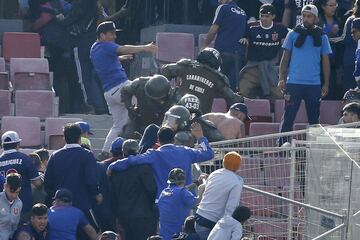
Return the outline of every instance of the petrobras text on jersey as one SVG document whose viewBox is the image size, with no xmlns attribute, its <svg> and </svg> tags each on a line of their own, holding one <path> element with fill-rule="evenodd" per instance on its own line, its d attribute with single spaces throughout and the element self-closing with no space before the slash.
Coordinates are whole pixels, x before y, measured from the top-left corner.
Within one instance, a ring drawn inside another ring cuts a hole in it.
<svg viewBox="0 0 360 240">
<path fill-rule="evenodd" d="M 0 162 L 0 167 L 2 167 L 10 165 L 16 165 L 14 164 L 21 165 L 22 163 L 22 159 L 11 159 L 9 160 L 8 160 Z"/>
<path fill-rule="evenodd" d="M 200 82 L 208 86 L 209 88 L 213 88 L 214 84 L 215 83 L 213 83 L 207 79 L 203 77 L 196 75 L 186 75 L 186 80 L 191 80 Z"/>
<path fill-rule="evenodd" d="M 253 44 L 259 46 L 277 46 L 281 43 L 279 42 L 271 42 L 273 43 L 260 42 L 254 41 Z"/>
</svg>

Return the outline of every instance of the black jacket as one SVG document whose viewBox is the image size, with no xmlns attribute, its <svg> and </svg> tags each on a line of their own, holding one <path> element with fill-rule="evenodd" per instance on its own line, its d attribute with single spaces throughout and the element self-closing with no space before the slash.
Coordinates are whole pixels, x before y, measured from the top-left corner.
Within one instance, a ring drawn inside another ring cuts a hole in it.
<svg viewBox="0 0 360 240">
<path fill-rule="evenodd" d="M 158 216 L 155 207 L 155 200 L 157 188 L 153 175 L 152 168 L 148 165 L 140 165 L 131 167 L 124 171 L 118 172 L 114 172 L 111 177 L 111 181 L 113 189 L 116 216 L 121 219 L 151 218 Z"/>
</svg>

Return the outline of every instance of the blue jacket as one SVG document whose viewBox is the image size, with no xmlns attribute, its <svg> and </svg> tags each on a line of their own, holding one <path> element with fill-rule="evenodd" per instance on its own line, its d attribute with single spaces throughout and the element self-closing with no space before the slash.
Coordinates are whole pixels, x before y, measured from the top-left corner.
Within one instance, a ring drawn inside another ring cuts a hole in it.
<svg viewBox="0 0 360 240">
<path fill-rule="evenodd" d="M 190 211 L 196 203 L 197 199 L 194 195 L 185 188 L 181 187 L 171 184 L 167 188 L 163 190 L 160 196 L 158 204 L 160 216 L 160 234 L 164 240 L 171 240 L 171 237 L 175 234 L 181 232 L 183 223 L 190 213 Z"/>
<path fill-rule="evenodd" d="M 193 163 L 201 162 L 211 160 L 213 157 L 213 152 L 206 138 L 203 137 L 199 140 L 201 149 L 195 149 L 183 146 L 177 146 L 173 144 L 166 144 L 155 150 L 151 149 L 146 152 L 146 153 L 134 156 L 130 156 L 128 158 L 114 162 L 109 167 L 109 171 L 121 171 L 126 169 L 130 166 L 144 164 L 148 164 L 152 167 L 157 187 L 157 199 L 160 195 L 161 191 L 167 187 L 167 181 L 169 172 L 174 168 L 180 168 L 184 170 L 186 175 L 186 180 L 185 185 L 191 184 L 192 180 L 191 167 Z"/>
</svg>

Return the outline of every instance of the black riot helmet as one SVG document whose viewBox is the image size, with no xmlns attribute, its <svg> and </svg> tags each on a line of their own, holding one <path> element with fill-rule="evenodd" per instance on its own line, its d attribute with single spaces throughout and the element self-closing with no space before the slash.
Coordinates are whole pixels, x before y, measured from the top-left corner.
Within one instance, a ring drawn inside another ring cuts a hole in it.
<svg viewBox="0 0 360 240">
<path fill-rule="evenodd" d="M 191 119 L 191 115 L 188 109 L 183 106 L 179 105 L 174 105 L 166 112 L 164 118 L 163 125 L 166 125 L 172 128 L 175 128 L 173 127 L 177 126 L 177 129 L 175 130 L 180 130 L 185 128 L 189 123 Z"/>
<path fill-rule="evenodd" d="M 212 48 L 206 48 L 202 50 L 197 57 L 197 61 L 200 63 L 207 65 L 212 68 L 216 70 L 218 70 L 221 64 L 222 64 L 222 60 L 220 54 L 216 49 Z"/>
<path fill-rule="evenodd" d="M 170 89 L 171 88 L 170 83 L 166 77 L 162 75 L 154 75 L 146 82 L 144 90 L 146 95 L 151 98 L 154 99 L 160 99 L 164 98 L 169 95 L 168 94 Z"/>
<path fill-rule="evenodd" d="M 181 184 L 185 183 L 185 180 L 186 178 L 184 170 L 180 168 L 174 168 L 169 172 L 168 179 L 167 183 L 170 184 Z"/>
<path fill-rule="evenodd" d="M 178 104 L 183 106 L 187 108 L 190 112 L 190 113 L 194 113 L 197 115 L 201 115 L 201 108 L 200 101 L 198 97 L 192 94 L 186 94 L 179 100 Z"/>
</svg>

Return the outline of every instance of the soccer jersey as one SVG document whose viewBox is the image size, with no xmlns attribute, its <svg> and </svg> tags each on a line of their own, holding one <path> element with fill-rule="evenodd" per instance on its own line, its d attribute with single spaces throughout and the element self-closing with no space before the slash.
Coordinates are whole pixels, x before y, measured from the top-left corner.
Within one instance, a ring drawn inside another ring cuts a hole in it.
<svg viewBox="0 0 360 240">
<path fill-rule="evenodd" d="M 291 22 L 290 27 L 294 27 L 297 25 L 302 24 L 302 16 L 301 11 L 303 7 L 303 6 L 314 3 L 314 0 L 289 0 L 289 3 L 287 7 L 291 9 L 292 12 L 291 17 Z"/>
<path fill-rule="evenodd" d="M 22 211 L 27 212 L 31 210 L 33 201 L 32 199 L 31 186 L 31 180 L 35 180 L 40 178 L 39 174 L 34 165 L 30 157 L 13 149 L 13 150 L 4 151 L 4 152 L 0 157 L 0 174 L 6 178 L 6 175 L 14 172 L 20 174 L 22 178 L 22 187 L 19 196 L 23 203 Z"/>
<path fill-rule="evenodd" d="M 236 51 L 241 54 L 245 54 L 245 45 L 241 45 L 239 42 L 240 39 L 245 37 L 246 31 L 247 17 L 244 10 L 238 7 L 234 1 L 229 3 L 220 5 L 216 10 L 214 19 L 212 24 L 218 25 L 219 28 L 215 42 L 215 48 L 221 53 L 225 52 L 229 53 L 233 53 Z"/>
<path fill-rule="evenodd" d="M 260 20 L 254 24 L 249 25 L 248 38 L 249 39 L 248 58 L 249 61 L 257 61 L 272 60 L 277 56 L 279 51 L 281 47 L 281 41 L 285 38 L 288 31 L 282 24 L 273 23 L 270 27 L 266 28 L 261 25 Z"/>
</svg>

